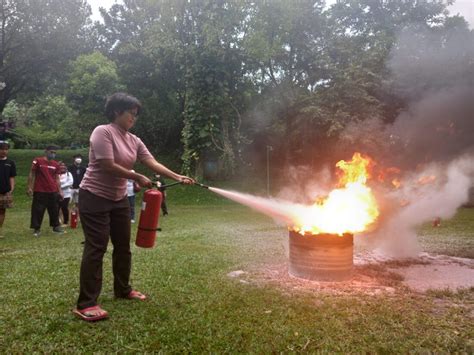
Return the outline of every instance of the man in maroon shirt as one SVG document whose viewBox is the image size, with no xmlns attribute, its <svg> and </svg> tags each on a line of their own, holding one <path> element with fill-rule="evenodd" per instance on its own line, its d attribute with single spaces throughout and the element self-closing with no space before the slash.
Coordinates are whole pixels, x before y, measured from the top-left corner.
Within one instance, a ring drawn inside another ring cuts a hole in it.
<svg viewBox="0 0 474 355">
<path fill-rule="evenodd" d="M 34 232 L 34 236 L 39 237 L 44 214 L 46 209 L 48 210 L 50 225 L 55 233 L 61 234 L 65 231 L 60 227 L 59 214 L 59 203 L 62 198 L 62 192 L 60 186 L 60 180 L 59 176 L 60 172 L 59 165 L 55 160 L 57 147 L 53 146 L 48 146 L 45 151 L 45 157 L 36 157 L 33 161 L 28 179 L 28 195 L 33 197 L 31 212 L 31 227 Z"/>
</svg>

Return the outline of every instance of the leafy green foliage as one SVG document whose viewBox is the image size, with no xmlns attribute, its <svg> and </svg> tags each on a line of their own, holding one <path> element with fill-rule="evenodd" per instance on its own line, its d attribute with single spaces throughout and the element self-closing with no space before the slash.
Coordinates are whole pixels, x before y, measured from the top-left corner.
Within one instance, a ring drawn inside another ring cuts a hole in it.
<svg viewBox="0 0 474 355">
<path fill-rule="evenodd" d="M 74 128 L 77 120 L 77 114 L 68 104 L 64 96 L 46 96 L 37 98 L 29 108 L 19 107 L 15 104 L 9 105 L 6 114 L 15 123 L 16 127 L 14 131 L 14 140 L 17 144 L 17 148 L 23 145 L 34 148 L 40 148 L 50 144 L 57 144 L 61 146 L 69 146 L 74 140 L 77 132 Z"/>
<path fill-rule="evenodd" d="M 155 152 L 175 152 L 181 150 L 180 139 L 183 124 L 182 115 L 185 96 L 185 90 L 183 76 L 185 63 L 184 50 L 180 38 L 178 13 L 181 2 L 169 1 L 143 1 L 126 1 L 122 4 L 115 4 L 109 12 L 103 12 L 104 24 L 98 26 L 98 30 L 102 37 L 105 48 L 117 65 L 119 74 L 128 91 L 132 93 L 140 99 L 144 106 L 143 112 L 136 126 L 135 131 Z"/>
<path fill-rule="evenodd" d="M 19 104 L 31 105 L 38 96 L 66 96 L 70 105 L 77 112 L 75 140 L 84 143 L 95 125 L 105 122 L 102 114 L 105 97 L 114 91 L 125 90 L 138 97 L 145 106 L 134 130 L 154 152 L 165 152 L 181 157 L 183 171 L 201 176 L 208 161 L 216 162 L 222 177 L 232 176 L 250 159 L 258 167 L 265 158 L 265 145 L 271 145 L 280 162 L 276 168 L 290 164 L 321 164 L 340 156 L 360 142 L 357 136 L 347 137 L 358 122 L 370 120 L 376 126 L 391 123 L 414 97 L 426 88 L 423 68 L 407 75 L 421 78 L 410 89 L 400 88 L 388 65 L 395 49 L 414 62 L 429 55 L 443 59 L 453 50 L 448 43 L 459 41 L 470 43 L 474 34 L 460 16 L 449 16 L 445 1 L 396 0 L 392 1 L 342 0 L 329 7 L 321 0 L 285 1 L 246 1 L 124 0 L 102 11 L 103 23 L 90 24 L 83 16 L 89 11 L 84 1 L 72 0 L 59 5 L 57 0 L 42 0 L 28 7 L 25 1 L 4 2 L 17 18 L 8 12 L 1 16 L 18 21 L 19 26 L 29 26 L 18 38 L 19 43 L 29 44 L 21 57 L 36 58 L 35 70 L 42 73 L 41 85 L 32 79 L 17 87 L 20 94 L 3 92 L 6 101 L 14 97 Z M 408 30 L 430 49 L 397 47 L 397 39 Z M 48 19 L 50 12 L 62 17 L 57 27 L 63 31 L 59 36 L 54 26 L 38 27 L 40 22 L 35 13 L 24 17 L 35 8 Z M 467 45 L 456 61 L 468 62 L 471 52 Z M 67 55 L 52 45 L 48 38 L 53 38 L 66 50 Z M 42 67 L 44 63 L 52 63 L 59 69 L 54 73 Z M 30 84 L 46 89 L 40 95 L 28 89 Z M 3 63 L 19 63 L 10 51 Z M 67 40 L 76 35 L 79 43 L 73 50 Z M 471 76 L 459 73 L 459 82 L 468 82 Z M 35 136 L 41 135 L 41 128 L 31 126 Z M 445 85 L 445 76 L 440 72 L 439 86 Z M 338 144 L 342 134 L 350 144 Z M 78 11 L 78 18 L 70 19 L 72 11 Z M 30 29 L 36 29 L 40 37 L 34 37 Z M 376 145 L 376 140 L 366 137 L 369 144 Z M 12 106 L 4 112 L 11 116 Z M 49 123 L 36 120 L 44 127 Z M 14 28 L 6 26 L 7 34 Z"/>
<path fill-rule="evenodd" d="M 2 113 L 3 118 L 9 121 L 11 121 L 17 123 L 23 123 L 26 121 L 27 117 L 27 107 L 24 107 L 26 106 L 20 104 L 14 100 L 10 100 L 6 105 Z"/>
<path fill-rule="evenodd" d="M 116 64 L 99 52 L 92 52 L 94 53 L 80 56 L 71 63 L 70 68 L 68 92 L 68 100 L 77 111 L 80 119 L 76 120 L 75 129 L 82 133 L 81 140 L 86 142 L 90 133 L 95 126 L 104 122 L 103 108 L 106 97 L 115 92 L 124 90 L 124 86 L 121 85 L 117 70 Z"/>
<path fill-rule="evenodd" d="M 199 170 L 202 160 L 210 157 L 222 157 L 222 170 L 232 172 L 237 157 L 235 151 L 241 140 L 239 129 L 240 112 L 243 98 L 247 91 L 238 36 L 242 29 L 244 2 L 213 2 L 193 3 L 181 1 L 126 1 L 113 7 L 109 12 L 103 14 L 105 24 L 99 28 L 118 65 L 119 71 L 125 82 L 144 101 L 146 109 L 136 128 L 137 133 L 157 149 L 181 149 L 179 138 L 182 142 L 184 169 L 189 172 L 192 167 Z"/>
<path fill-rule="evenodd" d="M 89 49 L 88 36 L 90 28 L 90 8 L 86 0 L 3 0 L 0 4 L 0 82 L 5 82 L 6 86 L 4 90 L 0 90 L 0 110 L 4 108 L 7 102 L 20 94 L 42 95 L 47 88 L 54 84 L 60 90 L 64 86 L 67 63 L 83 51 Z"/>
</svg>

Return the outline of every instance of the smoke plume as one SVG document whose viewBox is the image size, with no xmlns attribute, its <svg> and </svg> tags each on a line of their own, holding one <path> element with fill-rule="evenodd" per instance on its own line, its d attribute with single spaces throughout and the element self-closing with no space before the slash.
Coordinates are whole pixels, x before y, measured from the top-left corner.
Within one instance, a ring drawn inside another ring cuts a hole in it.
<svg viewBox="0 0 474 355">
<path fill-rule="evenodd" d="M 417 229 L 421 224 L 432 221 L 437 218 L 446 219 L 453 217 L 459 207 L 468 201 L 469 195 L 469 188 L 473 185 L 474 167 L 474 157 L 467 155 L 446 164 L 433 164 L 426 167 L 423 171 L 410 174 L 405 178 L 404 185 L 398 190 L 387 195 L 391 203 L 402 207 L 393 209 L 382 221 L 380 226 L 374 233 L 376 244 L 385 254 L 397 257 L 409 257 L 416 256 L 420 249 L 417 239 Z M 432 177 L 436 179 L 423 185 L 420 177 Z"/>
<path fill-rule="evenodd" d="M 421 163 L 427 163 L 435 161 L 449 161 L 472 149 L 474 145 L 474 44 L 474 33 L 461 29 L 444 32 L 415 31 L 408 29 L 401 33 L 396 44 L 393 48 L 388 65 L 393 75 L 393 91 L 403 100 L 408 103 L 407 107 L 387 130 L 387 134 L 395 144 L 394 148 L 403 153 L 398 155 L 397 164 L 409 168 Z"/>
<path fill-rule="evenodd" d="M 389 194 L 393 199 L 391 203 L 397 205 L 387 213 L 380 226 L 374 234 L 385 252 L 394 256 L 414 256 L 419 249 L 415 232 L 419 226 L 436 218 L 451 218 L 460 206 L 468 201 L 469 189 L 473 186 L 474 156 L 474 58 L 473 32 L 459 30 L 442 33 L 434 31 L 430 33 L 408 29 L 401 33 L 396 44 L 393 48 L 388 65 L 393 75 L 393 89 L 401 99 L 408 103 L 406 107 L 398 116 L 395 121 L 381 132 L 379 124 L 369 120 L 366 127 L 359 127 L 362 132 L 370 131 L 372 126 L 376 129 L 371 133 L 381 136 L 386 145 L 379 149 L 386 154 L 385 161 L 402 168 L 402 188 Z M 419 176 L 433 176 L 437 179 L 432 183 L 420 186 Z"/>
</svg>

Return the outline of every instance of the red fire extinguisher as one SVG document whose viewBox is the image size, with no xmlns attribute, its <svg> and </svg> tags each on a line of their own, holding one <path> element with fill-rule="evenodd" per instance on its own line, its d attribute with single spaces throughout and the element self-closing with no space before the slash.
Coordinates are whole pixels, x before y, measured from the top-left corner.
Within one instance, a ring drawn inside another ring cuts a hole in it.
<svg viewBox="0 0 474 355">
<path fill-rule="evenodd" d="M 136 246 L 144 248 L 152 248 L 155 242 L 161 205 L 163 196 L 161 192 L 155 189 L 148 189 L 144 193 L 141 211 L 139 219 L 138 229 L 136 239 Z"/>
<path fill-rule="evenodd" d="M 70 221 L 70 228 L 73 229 L 77 228 L 78 222 L 78 211 L 77 209 L 73 209 L 71 212 Z"/>
</svg>

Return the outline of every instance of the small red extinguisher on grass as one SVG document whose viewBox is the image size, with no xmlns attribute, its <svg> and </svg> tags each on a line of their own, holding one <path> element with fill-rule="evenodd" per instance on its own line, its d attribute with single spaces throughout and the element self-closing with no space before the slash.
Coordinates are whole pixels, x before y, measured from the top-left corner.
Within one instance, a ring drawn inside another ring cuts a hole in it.
<svg viewBox="0 0 474 355">
<path fill-rule="evenodd" d="M 151 248 L 154 246 L 155 242 L 162 200 L 163 197 L 161 192 L 156 189 L 148 189 L 144 193 L 141 211 L 139 219 L 138 229 L 135 243 L 138 247 L 147 248 Z"/>
<path fill-rule="evenodd" d="M 77 228 L 78 224 L 78 211 L 75 207 L 71 212 L 70 221 L 70 228 L 73 229 Z"/>
</svg>

